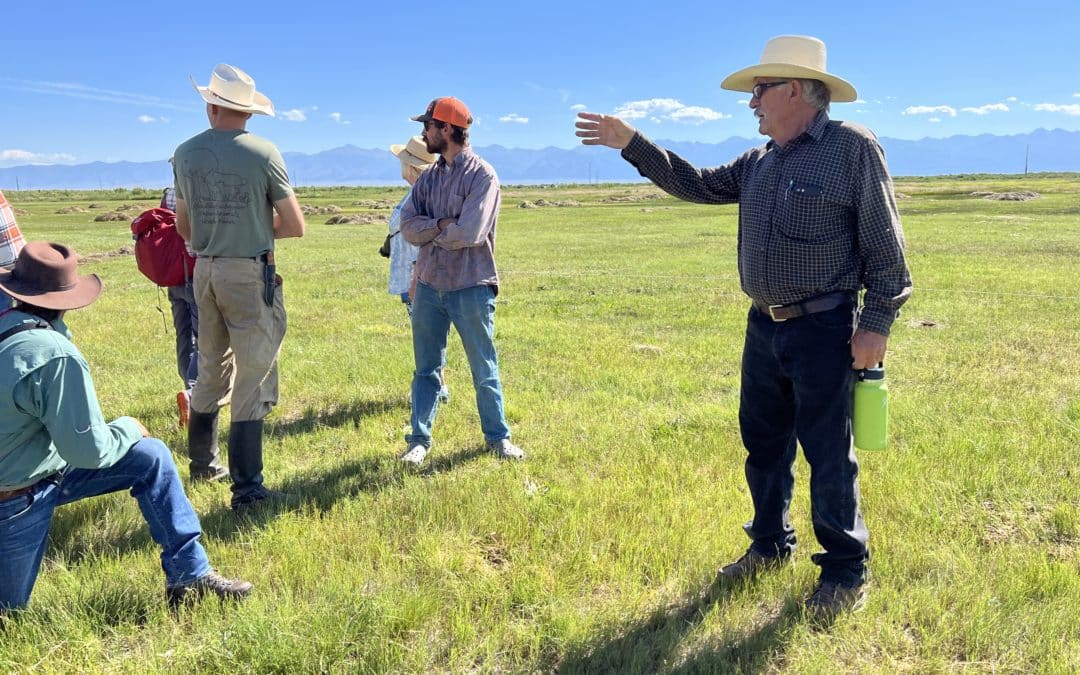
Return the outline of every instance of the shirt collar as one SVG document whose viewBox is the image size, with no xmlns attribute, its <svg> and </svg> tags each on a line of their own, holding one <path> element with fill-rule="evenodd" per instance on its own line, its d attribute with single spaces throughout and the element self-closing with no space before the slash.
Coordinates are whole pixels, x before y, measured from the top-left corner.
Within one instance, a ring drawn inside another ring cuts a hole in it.
<svg viewBox="0 0 1080 675">
<path fill-rule="evenodd" d="M 796 144 L 803 142 L 804 137 L 809 137 L 810 140 L 817 141 L 821 140 L 826 130 L 830 120 L 827 111 L 820 111 L 805 131 L 801 134 L 790 141 L 785 147 L 790 147 Z M 769 149 L 779 149 L 780 147 L 774 140 L 770 139 L 765 146 Z"/>
<path fill-rule="evenodd" d="M 453 163 L 453 167 L 462 166 L 473 154 L 470 146 L 465 146 L 456 155 Z M 441 167 L 447 167 L 448 163 L 446 161 L 444 156 L 440 155 L 437 161 L 437 165 Z"/>
</svg>

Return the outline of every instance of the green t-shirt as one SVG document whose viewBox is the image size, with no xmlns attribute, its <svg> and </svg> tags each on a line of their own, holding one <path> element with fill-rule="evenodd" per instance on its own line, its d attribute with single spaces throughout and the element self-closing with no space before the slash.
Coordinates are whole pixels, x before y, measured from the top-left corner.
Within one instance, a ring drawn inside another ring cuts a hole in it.
<svg viewBox="0 0 1080 675">
<path fill-rule="evenodd" d="M 209 129 L 182 143 L 174 152 L 174 179 L 177 197 L 186 201 L 191 225 L 191 246 L 200 256 L 255 257 L 274 248 L 273 219 L 273 203 L 292 194 L 284 161 L 278 149 L 269 141 L 243 130 L 219 130 Z"/>
</svg>

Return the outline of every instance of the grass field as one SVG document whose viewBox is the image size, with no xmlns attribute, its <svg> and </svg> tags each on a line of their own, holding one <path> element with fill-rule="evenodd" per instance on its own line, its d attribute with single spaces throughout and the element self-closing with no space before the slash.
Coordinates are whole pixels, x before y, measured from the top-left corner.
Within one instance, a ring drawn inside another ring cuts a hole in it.
<svg viewBox="0 0 1080 675">
<path fill-rule="evenodd" d="M 299 495 L 301 502 L 247 521 L 233 519 L 224 485 L 191 490 L 214 565 L 257 584 L 251 600 L 235 608 L 208 601 L 174 619 L 166 610 L 157 554 L 132 498 L 120 493 L 58 510 L 31 609 L 0 630 L 0 672 L 613 672 L 1077 672 L 1080 668 L 1080 374 L 1080 179 L 1074 175 L 901 179 L 897 185 L 915 289 L 890 339 L 891 448 L 860 455 L 862 495 L 873 555 L 868 607 L 822 631 L 805 621 L 800 603 L 815 583 L 805 463 L 799 459 L 793 518 L 803 543 L 793 565 L 748 587 L 706 598 L 718 566 L 739 556 L 748 543 L 740 527 L 751 515 L 737 425 L 738 369 L 747 305 L 736 276 L 736 207 L 695 206 L 662 196 L 650 186 L 505 187 L 497 242 L 502 283 L 496 323 L 508 418 L 528 461 L 502 464 L 485 453 L 461 344 L 454 342 L 449 355 L 450 404 L 440 410 L 432 454 L 421 472 L 405 470 L 397 462 L 408 420 L 412 346 L 405 311 L 386 291 L 387 262 L 376 254 L 386 223 L 327 225 L 325 215 L 308 215 L 308 236 L 280 243 L 277 257 L 284 280 L 290 327 L 282 354 L 282 400 L 267 423 L 267 485 Z M 76 341 L 90 362 L 106 416 L 135 415 L 172 447 L 186 476 L 185 437 L 176 429 L 173 399 L 177 387 L 167 300 L 135 270 L 127 222 L 93 223 L 94 211 L 57 215 L 64 206 L 155 206 L 156 192 L 8 193 L 27 237 L 70 242 L 107 287 L 97 304 L 68 316 Z M 301 204 L 384 218 L 403 189 L 301 189 Z M 1043 198 L 1024 202 L 987 201 L 971 192 L 1037 190 Z"/>
</svg>

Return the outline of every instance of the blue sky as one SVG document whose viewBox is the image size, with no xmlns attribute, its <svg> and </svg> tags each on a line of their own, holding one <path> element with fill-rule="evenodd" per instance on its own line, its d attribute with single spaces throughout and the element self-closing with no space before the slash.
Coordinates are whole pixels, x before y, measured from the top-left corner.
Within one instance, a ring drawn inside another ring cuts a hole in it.
<svg viewBox="0 0 1080 675">
<path fill-rule="evenodd" d="M 828 70 L 856 85 L 859 102 L 833 105 L 832 117 L 865 123 L 880 136 L 913 139 L 931 136 L 1024 133 L 1038 128 L 1080 130 L 1080 3 L 1076 0 L 875 3 L 834 0 L 827 2 L 608 2 L 425 2 L 178 2 L 163 4 L 117 0 L 104 3 L 38 1 L 4 3 L 4 47 L 0 61 L 0 168 L 22 164 L 165 159 L 181 141 L 207 127 L 203 103 L 189 83 L 189 74 L 204 86 L 215 64 L 226 61 L 246 70 L 279 110 L 276 119 L 256 118 L 248 128 L 275 141 L 281 150 L 312 153 L 346 144 L 375 149 L 403 142 L 420 128 L 407 117 L 420 113 L 435 96 L 454 95 L 468 103 L 475 118 L 473 144 L 528 148 L 575 146 L 572 123 L 577 108 L 634 117 L 630 122 L 654 138 L 713 142 L 736 136 L 756 139 L 756 128 L 743 95 L 718 88 L 725 75 L 757 62 L 766 39 L 779 34 L 814 34 L 828 44 Z"/>
</svg>

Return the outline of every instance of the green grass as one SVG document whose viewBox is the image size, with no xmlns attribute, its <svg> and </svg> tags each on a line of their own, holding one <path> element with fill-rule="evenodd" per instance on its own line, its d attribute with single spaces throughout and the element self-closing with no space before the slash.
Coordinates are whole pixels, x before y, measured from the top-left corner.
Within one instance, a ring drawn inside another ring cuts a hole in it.
<svg viewBox="0 0 1080 675">
<path fill-rule="evenodd" d="M 166 612 L 157 554 L 132 500 L 122 493 L 59 509 L 30 610 L 0 630 L 0 672 L 72 672 L 1075 672 L 1080 666 L 1080 507 L 1075 448 L 1080 441 L 1080 383 L 1075 364 L 1080 335 L 1080 179 L 1069 175 L 903 179 L 897 184 L 915 290 L 890 339 L 891 447 L 860 455 L 863 502 L 873 553 L 868 607 L 822 631 L 806 623 L 799 606 L 815 582 L 805 463 L 800 458 L 793 516 L 803 544 L 792 567 L 708 602 L 701 593 L 721 564 L 738 556 L 748 543 L 739 526 L 751 516 L 737 423 L 738 370 L 746 308 L 735 270 L 736 207 L 694 206 L 670 198 L 609 201 L 612 196 L 656 195 L 650 186 L 505 187 L 497 242 L 502 277 L 496 327 L 509 420 L 528 461 L 509 465 L 484 454 L 465 356 L 452 341 L 448 379 L 453 399 L 440 413 L 428 466 L 416 473 L 397 466 L 409 410 L 410 334 L 404 310 L 386 291 L 386 262 L 376 254 L 386 225 L 324 225 L 327 216 L 308 216 L 309 235 L 279 245 L 290 322 L 282 356 L 282 401 L 267 422 L 267 484 L 300 495 L 303 503 L 244 522 L 232 518 L 224 486 L 192 489 L 214 565 L 257 584 L 250 602 L 227 609 L 209 601 L 174 619 Z M 101 300 L 68 320 L 93 369 L 106 416 L 135 415 L 173 448 L 186 476 L 185 439 L 175 427 L 172 398 L 177 388 L 167 301 L 135 269 L 127 223 L 93 223 L 91 213 L 56 215 L 63 205 L 156 203 L 157 193 L 8 193 L 28 237 L 71 242 L 107 286 Z M 403 189 L 306 188 L 301 203 L 384 217 L 354 200 L 397 200 Z M 1044 195 L 1033 202 L 992 202 L 969 193 L 1027 189 Z M 517 208 L 540 199 L 577 201 L 577 207 Z"/>
</svg>

